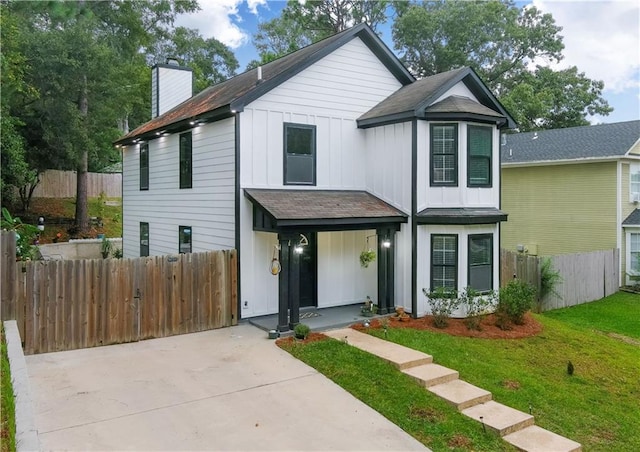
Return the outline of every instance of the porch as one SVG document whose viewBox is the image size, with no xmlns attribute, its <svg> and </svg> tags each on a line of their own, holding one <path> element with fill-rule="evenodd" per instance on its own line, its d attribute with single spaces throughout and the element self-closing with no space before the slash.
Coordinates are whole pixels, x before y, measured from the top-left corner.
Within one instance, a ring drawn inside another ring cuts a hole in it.
<svg viewBox="0 0 640 452">
<path fill-rule="evenodd" d="M 324 308 L 300 308 L 299 321 L 309 326 L 312 331 L 319 331 L 343 327 L 356 323 L 362 323 L 366 320 L 382 317 L 384 315 L 375 315 L 371 317 L 366 317 L 361 314 L 361 309 L 364 304 L 348 305 Z M 264 316 L 249 318 L 248 322 L 253 325 L 266 331 L 277 329 L 279 319 L 278 314 L 274 314 Z"/>
</svg>

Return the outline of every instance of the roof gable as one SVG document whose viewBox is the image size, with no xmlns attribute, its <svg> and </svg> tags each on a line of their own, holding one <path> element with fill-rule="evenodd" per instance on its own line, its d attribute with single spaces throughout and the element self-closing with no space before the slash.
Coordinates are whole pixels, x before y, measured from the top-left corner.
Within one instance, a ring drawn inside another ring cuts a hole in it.
<svg viewBox="0 0 640 452">
<path fill-rule="evenodd" d="M 547 162 L 572 160 L 579 161 L 587 159 L 610 158 L 620 158 L 626 156 L 640 138 L 640 120 L 624 122 L 539 131 L 505 135 L 505 143 L 501 147 L 503 165 L 522 163 Z"/>
<path fill-rule="evenodd" d="M 258 81 L 258 68 L 252 69 L 206 89 L 167 112 L 144 124 L 118 140 L 115 144 L 131 144 L 134 140 L 154 137 L 157 133 L 174 132 L 185 129 L 197 122 L 206 122 L 221 119 L 243 110 L 244 106 L 251 102 L 305 69 L 356 37 L 360 38 L 390 71 L 403 85 L 412 83 L 415 79 L 396 57 L 366 24 L 361 24 L 351 28 L 261 66 L 262 79 Z"/>
<path fill-rule="evenodd" d="M 505 118 L 503 125 L 509 128 L 513 128 L 517 125 L 514 120 L 486 86 L 471 67 L 463 67 L 424 78 L 401 88 L 386 99 L 358 118 L 358 126 L 364 128 L 407 119 L 414 117 L 427 118 L 427 111 L 438 99 L 444 95 L 457 84 L 462 82 L 479 101 L 468 100 L 480 106 L 472 109 L 475 110 L 492 111 L 499 115 L 487 115 Z M 453 111 L 450 113 L 467 113 L 459 111 Z M 479 108 L 484 106 L 486 110 Z M 435 110 L 431 110 L 432 116 Z"/>
</svg>

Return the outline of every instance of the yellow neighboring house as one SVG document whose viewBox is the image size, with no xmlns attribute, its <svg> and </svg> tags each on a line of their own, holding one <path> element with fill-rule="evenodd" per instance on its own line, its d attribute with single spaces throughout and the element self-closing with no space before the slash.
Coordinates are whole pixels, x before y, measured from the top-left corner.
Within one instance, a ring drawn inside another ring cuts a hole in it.
<svg viewBox="0 0 640 452">
<path fill-rule="evenodd" d="M 522 133 L 503 136 L 501 148 L 502 208 L 510 217 L 501 227 L 501 247 L 544 256 L 620 248 L 620 266 L 621 284 L 629 284 L 627 273 L 640 274 L 640 120 L 625 122 Z"/>
</svg>

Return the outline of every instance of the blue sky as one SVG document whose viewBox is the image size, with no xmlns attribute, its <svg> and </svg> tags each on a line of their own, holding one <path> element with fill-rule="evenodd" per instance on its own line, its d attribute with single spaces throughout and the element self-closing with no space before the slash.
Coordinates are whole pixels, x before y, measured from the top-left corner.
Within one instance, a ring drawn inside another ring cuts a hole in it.
<svg viewBox="0 0 640 452">
<path fill-rule="evenodd" d="M 589 118 L 592 123 L 625 121 L 640 119 L 640 2 L 620 0 L 608 1 L 532 0 L 516 2 L 520 6 L 532 4 L 543 11 L 552 14 L 557 25 L 564 27 L 560 34 L 564 37 L 564 59 L 556 68 L 562 68 L 575 65 L 590 78 L 605 81 L 603 96 L 615 110 L 609 116 Z M 229 46 L 234 52 L 243 71 L 248 62 L 258 57 L 250 38 L 261 21 L 266 21 L 279 15 L 286 2 L 261 0 L 199 0 L 201 9 L 198 13 L 180 16 L 175 24 L 198 29 L 203 36 L 216 38 Z M 389 23 L 381 29 L 383 41 L 393 50 Z M 536 63 L 549 64 L 541 61 Z"/>
</svg>

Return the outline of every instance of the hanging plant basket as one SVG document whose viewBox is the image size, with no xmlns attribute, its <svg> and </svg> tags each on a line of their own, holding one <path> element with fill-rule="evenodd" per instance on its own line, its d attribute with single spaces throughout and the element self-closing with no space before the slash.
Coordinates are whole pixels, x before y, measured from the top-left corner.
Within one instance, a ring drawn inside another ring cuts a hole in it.
<svg viewBox="0 0 640 452">
<path fill-rule="evenodd" d="M 367 268 L 368 267 L 370 263 L 374 261 L 376 257 L 376 252 L 371 249 L 367 249 L 369 250 L 362 251 L 360 255 L 360 263 L 363 268 Z"/>
</svg>

